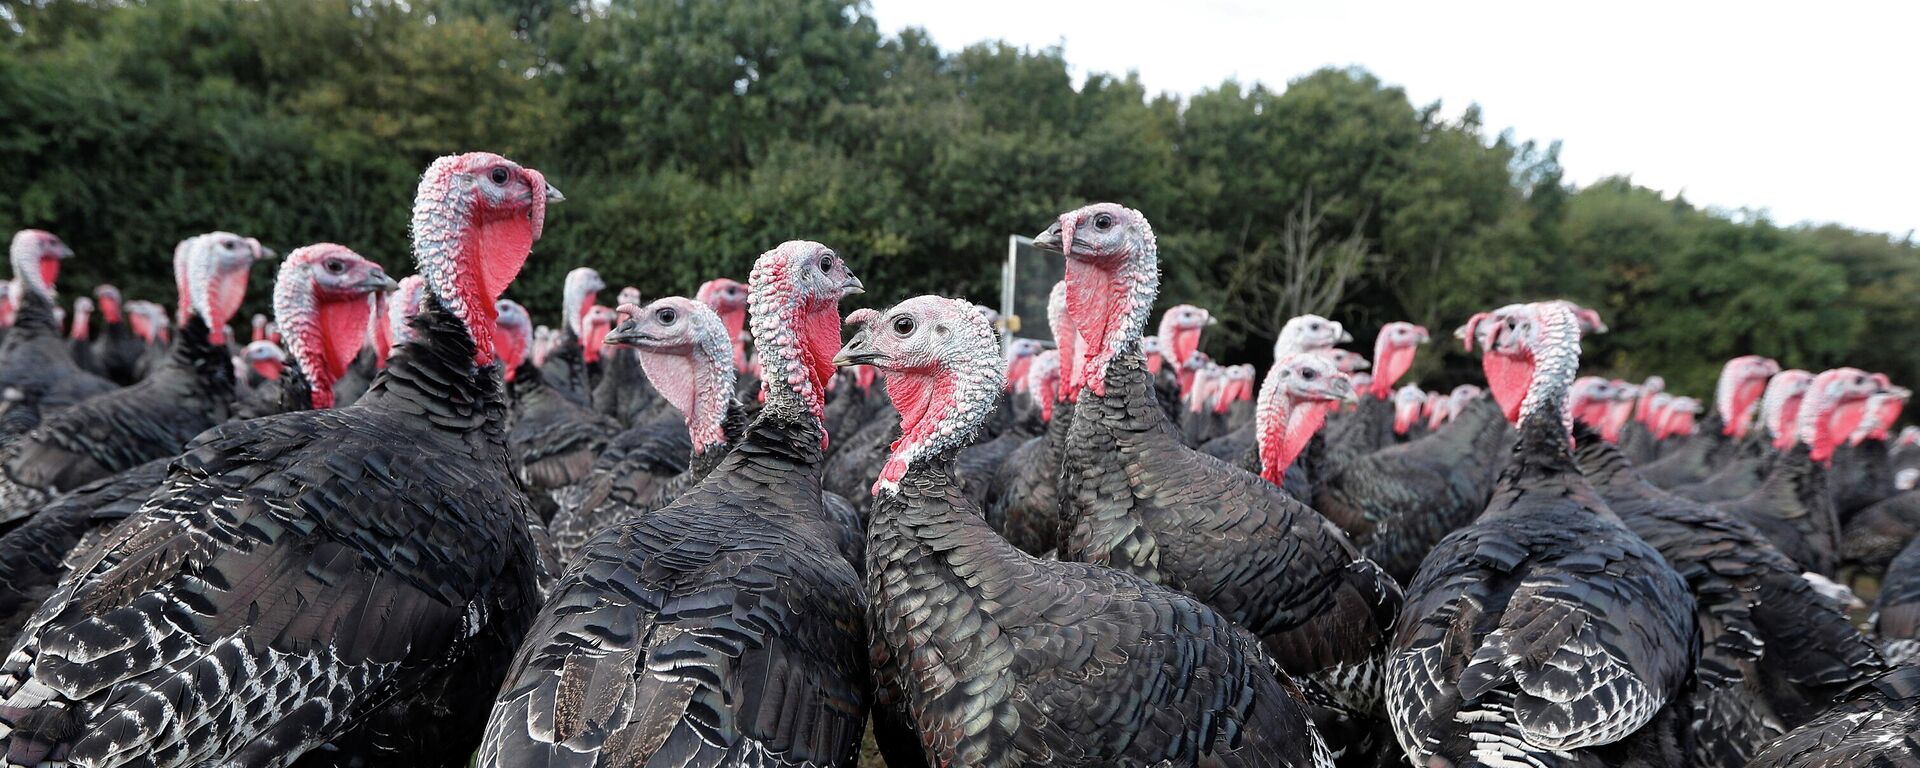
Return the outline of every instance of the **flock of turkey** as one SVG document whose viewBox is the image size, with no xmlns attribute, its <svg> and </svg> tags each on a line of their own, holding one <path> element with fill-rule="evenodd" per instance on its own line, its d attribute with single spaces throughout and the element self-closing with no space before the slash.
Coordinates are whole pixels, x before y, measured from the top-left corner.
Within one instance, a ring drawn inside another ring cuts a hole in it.
<svg viewBox="0 0 1920 768">
<path fill-rule="evenodd" d="M 1139 211 L 1102 203 L 1063 213 L 1035 241 L 1067 264 L 1049 308 L 1053 342 L 1002 341 L 981 307 L 931 295 L 842 315 L 862 282 L 831 248 L 789 241 L 759 256 L 746 283 L 713 279 L 695 296 L 596 303 L 607 286 L 590 268 L 570 273 L 557 333 L 504 298 L 560 194 L 537 172 L 490 153 L 443 157 L 426 171 L 411 209 L 415 276 L 399 281 L 344 246 L 316 243 L 287 254 L 248 344 L 229 331 L 254 263 L 274 255 L 254 239 L 216 231 L 176 248 L 177 312 L 99 286 L 60 326 L 54 283 L 70 248 L 38 229 L 15 235 L 0 377 L 0 764 L 7 766 L 853 766 L 867 732 L 889 766 L 1880 766 L 1920 764 L 1920 431 L 1890 435 L 1910 392 L 1854 368 L 1799 372 L 1754 355 L 1728 361 L 1710 407 L 1645 383 L 1578 376 L 1581 336 L 1606 330 L 1596 314 L 1562 300 L 1514 305 L 1473 316 L 1455 335 L 1482 356 L 1487 383 L 1435 394 L 1399 384 L 1429 332 L 1406 322 L 1386 325 L 1367 360 L 1338 322 L 1307 315 L 1285 324 L 1265 379 L 1197 352 L 1209 313 L 1181 304 L 1148 332 L 1160 276 L 1154 232 Z M 1849 579 L 1878 576 L 1870 627 L 1855 626 Z"/>
</svg>

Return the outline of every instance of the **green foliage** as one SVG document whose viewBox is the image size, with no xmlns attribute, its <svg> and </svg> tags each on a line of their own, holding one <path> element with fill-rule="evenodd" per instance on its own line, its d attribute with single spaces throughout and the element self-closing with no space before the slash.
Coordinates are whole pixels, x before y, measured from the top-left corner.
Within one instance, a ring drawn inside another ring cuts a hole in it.
<svg viewBox="0 0 1920 768">
<path fill-rule="evenodd" d="M 542 169 L 567 195 L 514 294 L 550 317 L 566 270 L 584 263 L 651 296 L 686 292 L 713 275 L 743 277 L 751 257 L 788 238 L 821 239 L 849 255 L 878 305 L 925 291 L 993 298 L 1007 234 L 1037 232 L 1061 209 L 1099 199 L 1138 207 L 1156 222 L 1166 273 L 1162 301 L 1206 304 L 1225 320 L 1207 343 L 1216 356 L 1261 362 L 1273 331 L 1273 290 L 1232 283 L 1232 276 L 1289 274 L 1300 242 L 1351 243 L 1366 257 L 1334 313 L 1363 339 L 1387 320 L 1414 319 L 1443 336 L 1470 312 L 1515 301 L 1563 295 L 1597 308 L 1615 329 L 1588 344 L 1588 369 L 1633 377 L 1659 371 L 1680 389 L 1703 394 L 1724 358 L 1755 351 L 1810 369 L 1844 362 L 1920 381 L 1920 349 L 1903 342 L 1920 323 L 1920 246 L 1839 227 L 1782 228 L 1746 212 L 1705 211 L 1615 178 L 1578 190 L 1563 182 L 1557 147 L 1487 133 L 1474 106 L 1452 119 L 1359 69 L 1322 69 L 1280 87 L 1231 81 L 1183 100 L 1149 93 L 1134 75 L 1089 74 L 1078 86 L 1059 49 L 1023 50 L 992 42 L 942 52 L 918 29 L 884 36 L 859 0 L 692 2 L 654 0 L 0 0 L 0 167 L 13 193 L 0 202 L 0 230 L 45 226 L 77 247 L 68 288 L 113 280 L 134 296 L 169 297 L 168 258 L 177 239 L 217 227 L 259 236 L 282 250 L 321 239 L 345 243 L 405 273 L 407 204 L 418 173 L 436 154 L 490 148 Z M 1479 378 L 1473 360 L 1439 342 L 1414 372 L 1429 387 Z M 1319 219 L 1312 239 L 1288 228 L 1309 200 Z M 249 309 L 266 302 L 258 283 Z"/>
</svg>

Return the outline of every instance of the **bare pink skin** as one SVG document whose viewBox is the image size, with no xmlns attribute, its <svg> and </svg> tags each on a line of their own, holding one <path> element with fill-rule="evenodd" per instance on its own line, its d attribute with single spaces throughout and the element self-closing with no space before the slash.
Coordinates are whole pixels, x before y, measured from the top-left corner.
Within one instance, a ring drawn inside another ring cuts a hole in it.
<svg viewBox="0 0 1920 768">
<path fill-rule="evenodd" d="M 1215 322 L 1207 310 L 1188 304 L 1181 304 L 1170 308 L 1163 314 L 1158 330 L 1158 336 L 1162 347 L 1161 351 L 1164 361 L 1178 364 L 1188 360 L 1199 350 L 1204 329 Z"/>
<path fill-rule="evenodd" d="M 1575 421 L 1598 429 L 1604 420 L 1606 409 L 1612 398 L 1612 389 L 1609 381 L 1601 377 L 1585 376 L 1575 380 L 1569 388 L 1567 408 L 1569 413 Z"/>
<path fill-rule="evenodd" d="M 1732 359 L 1724 367 L 1715 393 L 1715 407 L 1724 422 L 1721 434 L 1737 438 L 1744 438 L 1750 430 L 1758 403 L 1764 392 L 1768 380 L 1782 369 L 1776 361 L 1757 355 L 1747 355 Z"/>
<path fill-rule="evenodd" d="M 496 333 L 495 337 L 496 357 L 504 367 L 504 380 L 510 383 L 516 380 L 518 370 L 525 361 L 532 343 L 533 329 L 530 316 L 523 306 L 511 300 L 501 299 L 496 304 Z"/>
<path fill-rule="evenodd" d="M 1329 348 L 1318 351 L 1333 362 L 1341 372 L 1350 374 L 1369 369 L 1372 365 L 1368 359 L 1350 350 L 1335 348 Z"/>
<path fill-rule="evenodd" d="M 84 341 L 90 338 L 90 318 L 94 306 L 92 300 L 86 297 L 79 297 L 75 299 L 71 315 L 70 338 L 77 341 Z"/>
<path fill-rule="evenodd" d="M 1602 439 L 1609 443 L 1618 444 L 1626 424 L 1631 420 L 1638 398 L 1638 386 L 1622 380 L 1611 381 L 1614 397 L 1606 406 L 1600 428 Z"/>
<path fill-rule="evenodd" d="M 1652 402 L 1655 397 L 1663 393 L 1665 389 L 1665 382 L 1663 378 L 1658 376 L 1650 376 L 1641 383 L 1635 418 L 1644 425 L 1650 424 L 1653 416 L 1652 409 Z"/>
<path fill-rule="evenodd" d="M 1422 407 L 1428 401 L 1427 395 L 1416 386 L 1410 385 L 1395 392 L 1393 400 L 1394 412 L 1394 420 L 1393 429 L 1396 435 L 1405 436 L 1414 424 L 1419 422 Z"/>
<path fill-rule="evenodd" d="M 623 318 L 611 343 L 633 346 L 648 380 L 683 416 L 696 452 L 704 452 L 726 442 L 723 423 L 734 390 L 733 347 L 721 320 L 705 303 L 693 299 L 671 296 L 658 299 L 643 308 L 627 303 L 618 310 Z"/>
<path fill-rule="evenodd" d="M 491 153 L 477 152 L 438 159 L 423 176 L 417 191 L 413 222 L 416 244 L 416 259 L 431 291 L 456 312 L 475 344 L 473 362 L 481 368 L 495 360 L 496 303 L 520 272 L 533 245 L 541 236 L 547 202 L 563 199 L 541 173 Z"/>
<path fill-rule="evenodd" d="M 1344 402 L 1351 402 L 1356 398 L 1350 379 L 1322 355 L 1309 352 L 1289 355 L 1276 362 L 1262 386 L 1256 410 L 1256 428 L 1262 477 L 1275 485 L 1283 484 L 1285 473 L 1312 437 L 1323 425 L 1328 413 Z"/>
<path fill-rule="evenodd" d="M 1028 339 L 1017 339 L 1009 346 L 1009 358 L 1006 375 L 1007 379 L 1006 391 L 1024 391 L 1026 386 L 1026 375 L 1034 359 L 1044 348 L 1039 342 Z"/>
<path fill-rule="evenodd" d="M 696 299 L 706 304 L 719 316 L 729 335 L 735 350 L 735 364 L 738 369 L 746 370 L 745 336 L 742 332 L 746 320 L 748 295 L 747 286 L 729 278 L 717 278 L 704 283 L 698 288 Z"/>
<path fill-rule="evenodd" d="M 588 363 L 598 362 L 602 356 L 605 336 L 617 321 L 617 315 L 612 308 L 599 305 L 594 305 L 588 308 L 583 320 L 583 335 L 582 339 L 583 359 Z"/>
<path fill-rule="evenodd" d="M 1874 376 L 1855 368 L 1843 367 L 1822 372 L 1815 377 L 1802 400 L 1797 431 L 1799 440 L 1809 446 L 1812 461 L 1829 464 L 1834 451 L 1857 424 L 1865 401 L 1882 387 Z"/>
<path fill-rule="evenodd" d="M 293 250 L 282 264 L 275 285 L 274 307 L 289 335 L 287 346 L 308 380 L 312 401 L 315 408 L 331 408 L 334 403 L 333 385 L 344 374 L 364 344 L 370 320 L 368 294 L 393 285 L 379 265 L 336 243 L 318 243 Z"/>
<path fill-rule="evenodd" d="M 1395 385 L 1413 366 L 1418 347 L 1430 341 L 1430 334 L 1426 328 L 1412 323 L 1396 321 L 1384 326 L 1376 338 L 1373 357 L 1373 373 L 1368 393 L 1373 397 L 1384 400 L 1391 396 Z"/>
</svg>

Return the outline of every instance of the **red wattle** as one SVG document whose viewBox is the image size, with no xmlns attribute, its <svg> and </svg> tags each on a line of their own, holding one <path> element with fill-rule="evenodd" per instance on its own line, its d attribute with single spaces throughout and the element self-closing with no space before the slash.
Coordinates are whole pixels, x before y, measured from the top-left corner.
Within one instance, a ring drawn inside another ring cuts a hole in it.
<svg viewBox="0 0 1920 768">
<path fill-rule="evenodd" d="M 46 288 L 50 291 L 54 290 L 60 268 L 60 258 L 48 256 L 40 259 L 40 271 Z"/>
</svg>

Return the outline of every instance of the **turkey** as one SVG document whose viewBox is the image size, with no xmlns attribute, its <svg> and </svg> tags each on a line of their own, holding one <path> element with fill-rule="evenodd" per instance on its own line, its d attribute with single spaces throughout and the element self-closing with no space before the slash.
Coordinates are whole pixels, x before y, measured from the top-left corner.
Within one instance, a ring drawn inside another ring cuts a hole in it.
<svg viewBox="0 0 1920 768">
<path fill-rule="evenodd" d="M 1395 321 L 1383 326 L 1376 338 L 1369 388 L 1363 392 L 1354 411 L 1338 413 L 1328 417 L 1324 430 L 1327 462 L 1336 466 L 1343 465 L 1350 460 L 1397 443 L 1407 430 L 1398 420 L 1395 406 L 1396 384 L 1412 367 L 1419 347 L 1429 342 L 1430 334 L 1426 328 L 1412 323 Z M 1347 374 L 1353 371 L 1342 368 Z"/>
<path fill-rule="evenodd" d="M 1657 487 L 1673 488 L 1704 481 L 1735 456 L 1751 428 L 1755 412 L 1770 378 L 1782 370 L 1776 361 L 1756 355 L 1735 357 L 1724 365 L 1715 390 L 1713 415 L 1705 422 L 1706 430 L 1670 452 L 1640 468 L 1639 474 Z"/>
<path fill-rule="evenodd" d="M 277 385 L 282 375 L 287 358 L 285 351 L 276 343 L 262 339 L 247 343 L 237 359 L 241 363 L 244 377 L 241 383 L 248 399 L 261 392 L 262 387 Z"/>
<path fill-rule="evenodd" d="M 591 408 L 587 401 L 589 356 L 595 365 L 612 310 L 591 304 L 596 292 L 604 286 L 596 272 L 582 267 L 568 274 L 564 298 L 569 334 L 543 365 L 520 366 L 514 379 L 515 413 L 510 439 L 524 467 L 523 481 L 534 491 L 544 493 L 585 481 L 595 460 L 621 430 L 617 422 Z M 591 328 L 601 326 L 597 335 Z"/>
<path fill-rule="evenodd" d="M 166 357 L 137 384 L 95 397 L 47 418 L 39 427 L 0 450 L 0 523 L 29 515 L 51 497 L 151 460 L 178 454 L 192 437 L 227 419 L 235 397 L 235 377 L 222 328 L 243 299 L 250 266 L 266 254 L 257 241 L 220 231 L 185 240 L 184 259 L 186 293 L 179 298 L 190 314 Z"/>
<path fill-rule="evenodd" d="M 706 282 L 698 287 L 695 298 L 713 309 L 722 322 L 734 354 L 734 363 L 736 370 L 744 370 L 746 366 L 746 355 L 745 344 L 750 338 L 744 331 L 748 305 L 748 287 L 730 278 L 717 278 Z"/>
<path fill-rule="evenodd" d="M 367 294 L 393 286 L 379 266 L 338 245 L 322 244 L 295 250 L 280 267 L 274 293 L 275 312 L 292 331 L 285 339 L 294 350 L 295 364 L 286 368 L 282 379 L 256 393 L 256 400 L 234 404 L 230 417 L 237 419 L 309 409 L 316 389 L 323 403 L 331 404 L 331 385 L 357 341 L 367 320 Z M 47 596 L 68 561 L 137 509 L 165 480 L 174 451 L 80 488 L 43 506 L 32 518 L 0 537 L 0 638 L 11 639 L 35 607 Z M 344 362 L 329 364 L 329 356 Z"/>
<path fill-rule="evenodd" d="M 17 232 L 11 240 L 9 256 L 13 274 L 14 322 L 0 346 L 0 390 L 18 389 L 48 414 L 116 388 L 112 382 L 77 367 L 67 340 L 62 338 L 53 316 L 56 298 L 54 286 L 62 261 L 74 253 L 59 237 L 45 231 L 29 229 Z"/>
<path fill-rule="evenodd" d="M 93 300 L 85 296 L 81 296 L 74 299 L 68 331 L 70 355 L 79 368 L 99 376 L 102 372 L 97 361 L 93 358 L 91 320 L 94 309 Z"/>
<path fill-rule="evenodd" d="M 98 329 L 92 342 L 91 354 L 105 377 L 120 385 L 128 385 L 137 380 L 134 371 L 135 365 L 146 350 L 146 343 L 135 335 L 123 310 L 124 302 L 116 286 L 102 284 L 94 288 L 94 297 L 99 313 Z"/>
<path fill-rule="evenodd" d="M 996 406 L 1003 382 L 993 331 L 968 302 L 923 295 L 882 313 L 862 309 L 848 318 L 859 330 L 835 358 L 839 364 L 872 363 L 886 372 L 888 392 L 903 415 L 904 431 L 873 488 L 875 502 L 868 534 L 866 591 L 877 696 L 876 737 L 885 721 L 910 724 L 928 765 L 1210 765 L 1331 765 L 1331 755 L 1308 719 L 1300 692 L 1264 653 L 1257 639 L 1193 597 L 1106 568 L 1038 559 L 1013 547 L 990 529 L 953 480 L 952 463 Z"/>
<path fill-rule="evenodd" d="M 1312 506 L 1345 531 L 1364 555 L 1375 562 L 1398 582 L 1405 583 L 1419 569 L 1422 559 L 1442 537 L 1473 520 L 1485 508 L 1491 496 L 1502 450 L 1510 444 L 1509 429 L 1498 408 L 1483 397 L 1465 401 L 1461 415 L 1439 430 L 1421 439 L 1391 445 L 1335 465 L 1328 457 L 1307 455 L 1304 473 L 1311 478 L 1308 500 Z M 1262 387 L 1258 415 L 1261 476 L 1279 487 L 1286 482 L 1286 473 L 1305 450 L 1332 403 L 1311 394 L 1318 382 L 1343 377 L 1326 358 L 1311 352 L 1293 354 L 1276 363 Z"/>
<path fill-rule="evenodd" d="M 1081 347 L 1080 387 L 1058 487 L 1065 511 L 1060 558 L 1102 565 L 1192 594 L 1259 636 L 1289 673 L 1321 675 L 1335 693 L 1363 708 L 1378 698 L 1377 678 L 1367 675 L 1400 606 L 1400 589 L 1377 565 L 1363 558 L 1335 525 L 1263 480 L 1184 445 L 1155 402 L 1138 344 L 1159 280 L 1156 243 L 1150 224 L 1138 211 L 1103 202 L 1065 213 L 1035 240 L 1036 247 L 1065 255 L 1068 311 Z"/>
<path fill-rule="evenodd" d="M 1596 490 L 1630 530 L 1657 549 L 1687 582 L 1695 599 L 1700 652 L 1693 669 L 1692 684 L 1674 702 L 1691 726 L 1681 739 L 1694 765 L 1743 766 L 1765 744 L 1819 712 L 1828 702 L 1885 670 L 1877 649 L 1852 626 L 1843 608 L 1818 592 L 1802 575 L 1803 568 L 1779 552 L 1754 528 L 1705 504 L 1660 490 L 1640 478 L 1617 450 L 1590 431 L 1577 432 L 1576 460 Z"/>
<path fill-rule="evenodd" d="M 594 409 L 623 427 L 631 427 L 639 423 L 645 415 L 658 415 L 654 408 L 662 401 L 641 369 L 639 356 L 634 350 L 602 351 L 602 377 L 595 387 L 592 398 Z M 641 297 L 639 289 L 629 286 L 619 292 L 617 306 L 641 306 Z"/>
<path fill-rule="evenodd" d="M 1794 442 L 1794 431 L 1801 403 L 1815 375 L 1801 369 L 1788 369 L 1776 374 L 1768 381 L 1761 400 L 1759 412 L 1767 444 L 1773 451 L 1755 450 L 1731 460 L 1711 476 L 1699 482 L 1673 489 L 1677 494 L 1701 501 L 1719 501 L 1738 498 L 1756 490 L 1764 480 L 1778 452 L 1790 450 Z"/>
<path fill-rule="evenodd" d="M 1027 391 L 1039 409 L 1045 426 L 1043 433 L 1017 448 L 1003 465 L 1003 476 L 994 483 L 1001 489 L 985 508 L 985 517 L 1016 547 L 1036 556 L 1054 551 L 1059 544 L 1063 515 L 1057 484 L 1072 419 L 1080 344 L 1066 305 L 1066 283 L 1056 283 L 1049 293 L 1048 317 L 1056 348 L 1049 357 L 1037 359 L 1028 372 Z"/>
<path fill-rule="evenodd" d="M 1275 345 L 1276 360 L 1291 353 L 1331 349 L 1333 345 L 1351 337 L 1341 324 L 1316 315 L 1303 315 L 1292 318 L 1283 325 Z M 1226 462 L 1233 463 L 1250 472 L 1259 473 L 1259 464 L 1257 450 L 1258 441 L 1254 423 L 1250 420 L 1238 428 L 1201 446 L 1201 450 L 1209 455 Z"/>
<path fill-rule="evenodd" d="M 1832 486 L 1839 514 L 1845 519 L 1895 494 L 1894 473 L 1889 457 L 1887 437 L 1912 393 L 1907 389 L 1892 385 L 1885 374 L 1870 374 L 1881 387 L 1861 406 L 1844 413 L 1846 425 L 1841 428 L 1842 444 L 1836 447 L 1832 463 Z"/>
<path fill-rule="evenodd" d="M 534 613 L 534 549 L 523 523 L 527 501 L 510 473 L 505 397 L 492 359 L 493 302 L 516 275 L 541 231 L 546 203 L 560 198 L 539 173 L 489 153 L 439 158 L 424 174 L 413 205 L 413 251 L 429 293 L 415 331 L 365 396 L 351 408 L 296 413 L 224 425 L 204 435 L 170 467 L 165 486 L 76 567 L 32 619 L 0 670 L 0 746 L 10 766 L 60 761 L 75 765 L 283 765 L 330 742 L 363 764 L 464 766 L 503 666 Z"/>
<path fill-rule="evenodd" d="M 767 375 L 767 403 L 735 449 L 701 483 L 651 515 L 623 521 L 595 537 L 549 597 L 496 697 L 478 760 L 479 766 L 640 765 L 852 765 L 866 721 L 869 691 L 860 578 L 832 543 L 841 535 L 822 515 L 820 484 L 823 397 L 839 338 L 837 302 L 862 287 L 834 252 L 817 243 L 793 240 L 759 257 L 750 279 L 753 336 Z"/>
<path fill-rule="evenodd" d="M 1908 664 L 1920 660 L 1920 536 L 1911 540 L 1892 560 L 1880 582 L 1870 621 L 1874 634 L 1883 644 L 1889 663 Z"/>
<path fill-rule="evenodd" d="M 1658 457 L 1661 447 L 1652 430 L 1653 402 L 1656 396 L 1664 396 L 1666 384 L 1664 378 L 1659 376 L 1649 376 L 1636 386 L 1636 401 L 1631 418 L 1623 427 L 1618 442 L 1625 457 L 1637 466 L 1647 463 Z"/>
<path fill-rule="evenodd" d="M 1565 401 L 1578 364 L 1580 331 L 1573 311 L 1563 303 L 1543 301 L 1491 322 L 1489 348 L 1523 347 L 1508 376 L 1529 381 L 1519 408 L 1519 441 L 1498 480 L 1494 497 L 1477 521 L 1446 536 L 1429 554 L 1411 583 L 1387 664 L 1387 702 L 1397 740 L 1415 765 L 1623 765 L 1640 746 L 1628 738 L 1649 724 L 1684 684 L 1695 655 L 1694 605 L 1683 580 L 1653 548 L 1622 526 L 1572 463 Z M 1673 764 L 1634 753 L 1640 764 Z"/>
<path fill-rule="evenodd" d="M 677 413 L 625 429 L 595 462 L 587 480 L 555 494 L 560 507 L 552 525 L 563 564 L 571 565 L 590 537 L 613 524 L 659 508 L 711 471 L 740 433 L 739 410 L 732 400 L 734 388 L 733 350 L 718 316 L 704 304 L 679 297 L 666 297 L 642 308 L 624 304 L 619 310 L 627 317 L 607 339 L 607 343 L 633 347 L 645 375 Z"/>
<path fill-rule="evenodd" d="M 1856 369 L 1840 368 L 1814 376 L 1793 414 L 1798 424 L 1779 424 L 1789 435 L 1786 449 L 1775 456 L 1768 473 L 1756 490 L 1737 499 L 1709 502 L 1712 506 L 1740 518 L 1761 531 L 1781 551 L 1807 571 L 1819 574 L 1835 574 L 1839 562 L 1841 527 L 1831 493 L 1827 466 L 1835 446 L 1843 439 L 1835 425 L 1844 412 L 1852 411 L 1878 387 L 1877 382 Z"/>
<path fill-rule="evenodd" d="M 558 344 L 540 365 L 542 381 L 556 392 L 575 404 L 587 406 L 592 389 L 590 369 L 598 367 L 588 360 L 588 323 L 598 292 L 605 289 L 606 284 L 596 270 L 584 266 L 571 270 L 566 276 L 563 287 L 563 314 L 562 335 Z"/>
<path fill-rule="evenodd" d="M 1824 713 L 1772 743 L 1750 763 L 1751 768 L 1853 768 L 1863 766 L 1910 766 L 1920 764 L 1920 667 L 1906 664 L 1892 669 Z"/>
</svg>

